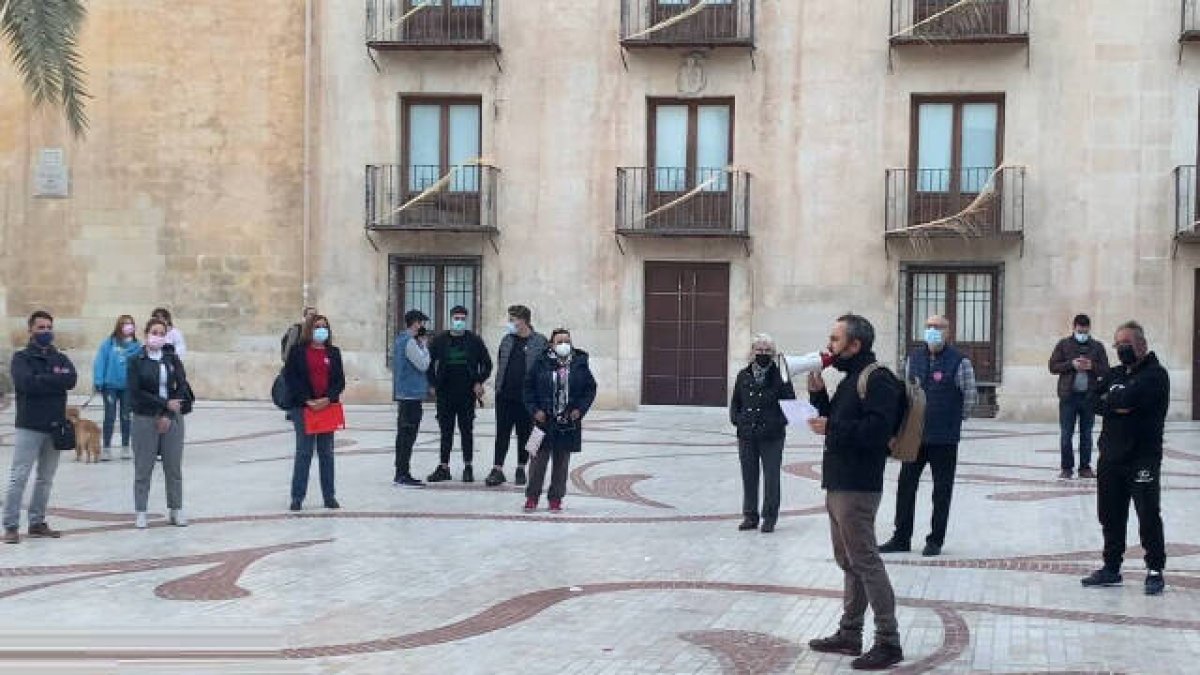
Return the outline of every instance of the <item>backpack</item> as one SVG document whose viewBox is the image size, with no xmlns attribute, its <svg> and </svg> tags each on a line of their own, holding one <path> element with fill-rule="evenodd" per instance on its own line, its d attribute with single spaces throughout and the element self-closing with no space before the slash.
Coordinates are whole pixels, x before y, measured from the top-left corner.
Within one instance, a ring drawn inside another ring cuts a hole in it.
<svg viewBox="0 0 1200 675">
<path fill-rule="evenodd" d="M 903 411 L 898 429 L 888 443 L 889 454 L 892 458 L 905 462 L 916 461 L 922 443 L 925 418 L 926 400 L 925 394 L 917 379 L 906 380 L 903 404 Z M 877 362 L 866 366 L 860 374 L 857 381 L 857 390 L 860 400 L 866 400 L 868 378 L 876 370 L 882 367 Z"/>
<path fill-rule="evenodd" d="M 293 407 L 292 395 L 287 385 L 286 379 L 281 371 L 274 380 L 271 390 L 271 398 L 273 403 L 282 410 L 288 410 Z"/>
</svg>

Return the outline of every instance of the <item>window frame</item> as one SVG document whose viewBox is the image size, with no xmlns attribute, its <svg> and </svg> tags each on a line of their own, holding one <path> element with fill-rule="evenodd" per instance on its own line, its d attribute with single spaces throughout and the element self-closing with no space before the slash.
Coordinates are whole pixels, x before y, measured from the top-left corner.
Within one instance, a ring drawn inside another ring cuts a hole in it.
<svg viewBox="0 0 1200 675">
<path fill-rule="evenodd" d="M 672 191 L 658 191 L 653 187 L 657 184 L 655 159 L 657 148 L 657 110 L 659 106 L 684 106 L 688 108 L 688 124 L 686 140 L 686 167 L 665 167 L 685 169 L 685 184 L 683 192 L 696 188 L 697 158 L 699 147 L 698 129 L 699 121 L 699 107 L 725 105 L 729 112 L 727 155 L 729 162 L 733 163 L 736 119 L 735 97 L 678 98 L 680 97 L 647 97 L 647 185 L 651 191 L 661 194 L 676 194 Z"/>
<path fill-rule="evenodd" d="M 909 150 L 910 192 L 916 192 L 919 181 L 919 160 L 921 143 L 920 132 L 920 109 L 923 104 L 949 104 L 953 105 L 951 139 L 951 165 L 945 169 L 950 172 L 948 188 L 944 191 L 929 191 L 929 194 L 960 195 L 977 193 L 962 193 L 962 132 L 963 106 L 968 104 L 989 103 L 997 105 L 997 117 L 995 137 L 995 168 L 1003 164 L 1005 121 L 1005 92 L 987 93 L 945 94 L 912 94 L 910 102 L 910 145 Z"/>
<path fill-rule="evenodd" d="M 478 112 L 477 126 L 478 132 L 477 144 L 482 155 L 483 143 L 483 104 L 481 95 L 449 95 L 399 94 L 400 136 L 400 163 L 405 189 L 409 190 L 411 122 L 411 108 L 416 105 L 439 105 L 439 139 L 438 148 L 439 158 L 438 177 L 444 176 L 450 169 L 449 161 L 450 147 L 450 107 L 456 105 L 474 104 Z M 477 194 L 481 191 L 480 182 L 477 178 L 474 190 L 448 189 L 449 192 L 472 193 Z"/>
<path fill-rule="evenodd" d="M 900 266 L 899 283 L 900 296 L 897 337 L 899 353 L 897 363 L 904 363 L 913 349 L 923 342 L 912 338 L 912 332 L 918 321 L 922 323 L 929 317 L 914 317 L 913 281 L 917 274 L 942 274 L 947 276 L 946 294 L 947 302 L 945 315 L 950 324 L 950 334 L 946 336 L 947 342 L 957 345 L 957 275 L 978 274 L 991 276 L 991 300 L 990 317 L 992 338 L 991 347 L 993 362 L 991 378 L 985 378 L 986 373 L 980 364 L 975 363 L 978 384 L 982 386 L 995 386 L 1001 384 L 1003 376 L 1004 292 L 1005 266 L 1001 262 L 981 262 L 968 263 L 938 262 L 905 263 Z M 978 341 L 965 344 L 986 344 Z"/>
<path fill-rule="evenodd" d="M 433 329 L 442 330 L 448 323 L 448 315 L 443 316 L 448 310 L 445 306 L 445 268 L 451 266 L 471 266 L 475 269 L 472 304 L 469 308 L 475 330 L 478 334 L 482 303 L 481 295 L 482 287 L 483 256 L 424 256 L 400 254 L 389 254 L 388 265 L 386 357 L 387 366 L 391 368 L 392 356 L 392 344 L 402 328 L 403 315 L 409 308 L 401 306 L 405 296 L 405 268 L 412 266 L 435 266 L 434 291 L 434 311 L 430 317 Z"/>
</svg>

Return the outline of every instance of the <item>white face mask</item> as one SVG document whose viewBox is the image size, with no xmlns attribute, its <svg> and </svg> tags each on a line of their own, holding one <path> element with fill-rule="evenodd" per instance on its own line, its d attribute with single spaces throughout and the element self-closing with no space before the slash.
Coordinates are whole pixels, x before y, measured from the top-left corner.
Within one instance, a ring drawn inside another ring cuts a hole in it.
<svg viewBox="0 0 1200 675">
<path fill-rule="evenodd" d="M 567 358 L 572 352 L 572 347 L 570 343 L 560 343 L 555 345 L 554 350 L 557 355 L 561 358 Z"/>
</svg>

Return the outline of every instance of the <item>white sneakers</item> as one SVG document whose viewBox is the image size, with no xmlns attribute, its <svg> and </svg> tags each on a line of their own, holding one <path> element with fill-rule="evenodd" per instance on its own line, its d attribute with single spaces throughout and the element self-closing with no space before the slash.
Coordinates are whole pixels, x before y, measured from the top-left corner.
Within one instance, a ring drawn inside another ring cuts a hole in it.
<svg viewBox="0 0 1200 675">
<path fill-rule="evenodd" d="M 135 525 L 136 529 L 145 529 L 148 525 L 146 512 L 137 512 L 136 516 Z"/>
<path fill-rule="evenodd" d="M 120 458 L 123 460 L 127 460 L 131 459 L 132 455 L 131 450 L 129 446 L 122 446 L 120 454 Z"/>
<path fill-rule="evenodd" d="M 180 527 L 187 527 L 188 522 L 186 517 L 181 509 L 172 509 L 169 513 L 169 522 L 174 525 Z"/>
</svg>

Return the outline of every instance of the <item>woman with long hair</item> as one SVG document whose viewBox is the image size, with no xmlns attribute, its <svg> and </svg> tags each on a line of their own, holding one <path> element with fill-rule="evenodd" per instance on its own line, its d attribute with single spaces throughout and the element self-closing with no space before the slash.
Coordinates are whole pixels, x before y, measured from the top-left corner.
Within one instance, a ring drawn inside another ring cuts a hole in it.
<svg viewBox="0 0 1200 675">
<path fill-rule="evenodd" d="M 306 495 L 314 449 L 318 459 L 321 490 L 325 507 L 332 509 L 341 508 L 335 496 L 334 471 L 334 432 L 310 433 L 306 426 L 306 408 L 317 413 L 339 402 L 345 387 L 345 379 L 340 351 L 334 344 L 329 321 L 324 315 L 314 314 L 306 322 L 299 340 L 288 354 L 283 373 L 292 396 L 291 417 L 295 430 L 296 444 L 291 490 L 290 511 L 300 511 Z"/>
<path fill-rule="evenodd" d="M 136 325 L 131 315 L 123 314 L 118 317 L 111 333 L 100 345 L 93 364 L 93 384 L 95 391 L 102 396 L 104 407 L 102 434 L 103 447 L 101 461 L 112 460 L 111 443 L 119 412 L 121 447 L 121 459 L 127 460 L 131 457 L 130 446 L 131 413 L 127 385 L 127 366 L 129 361 L 140 354 L 142 346 L 137 337 Z"/>
</svg>

